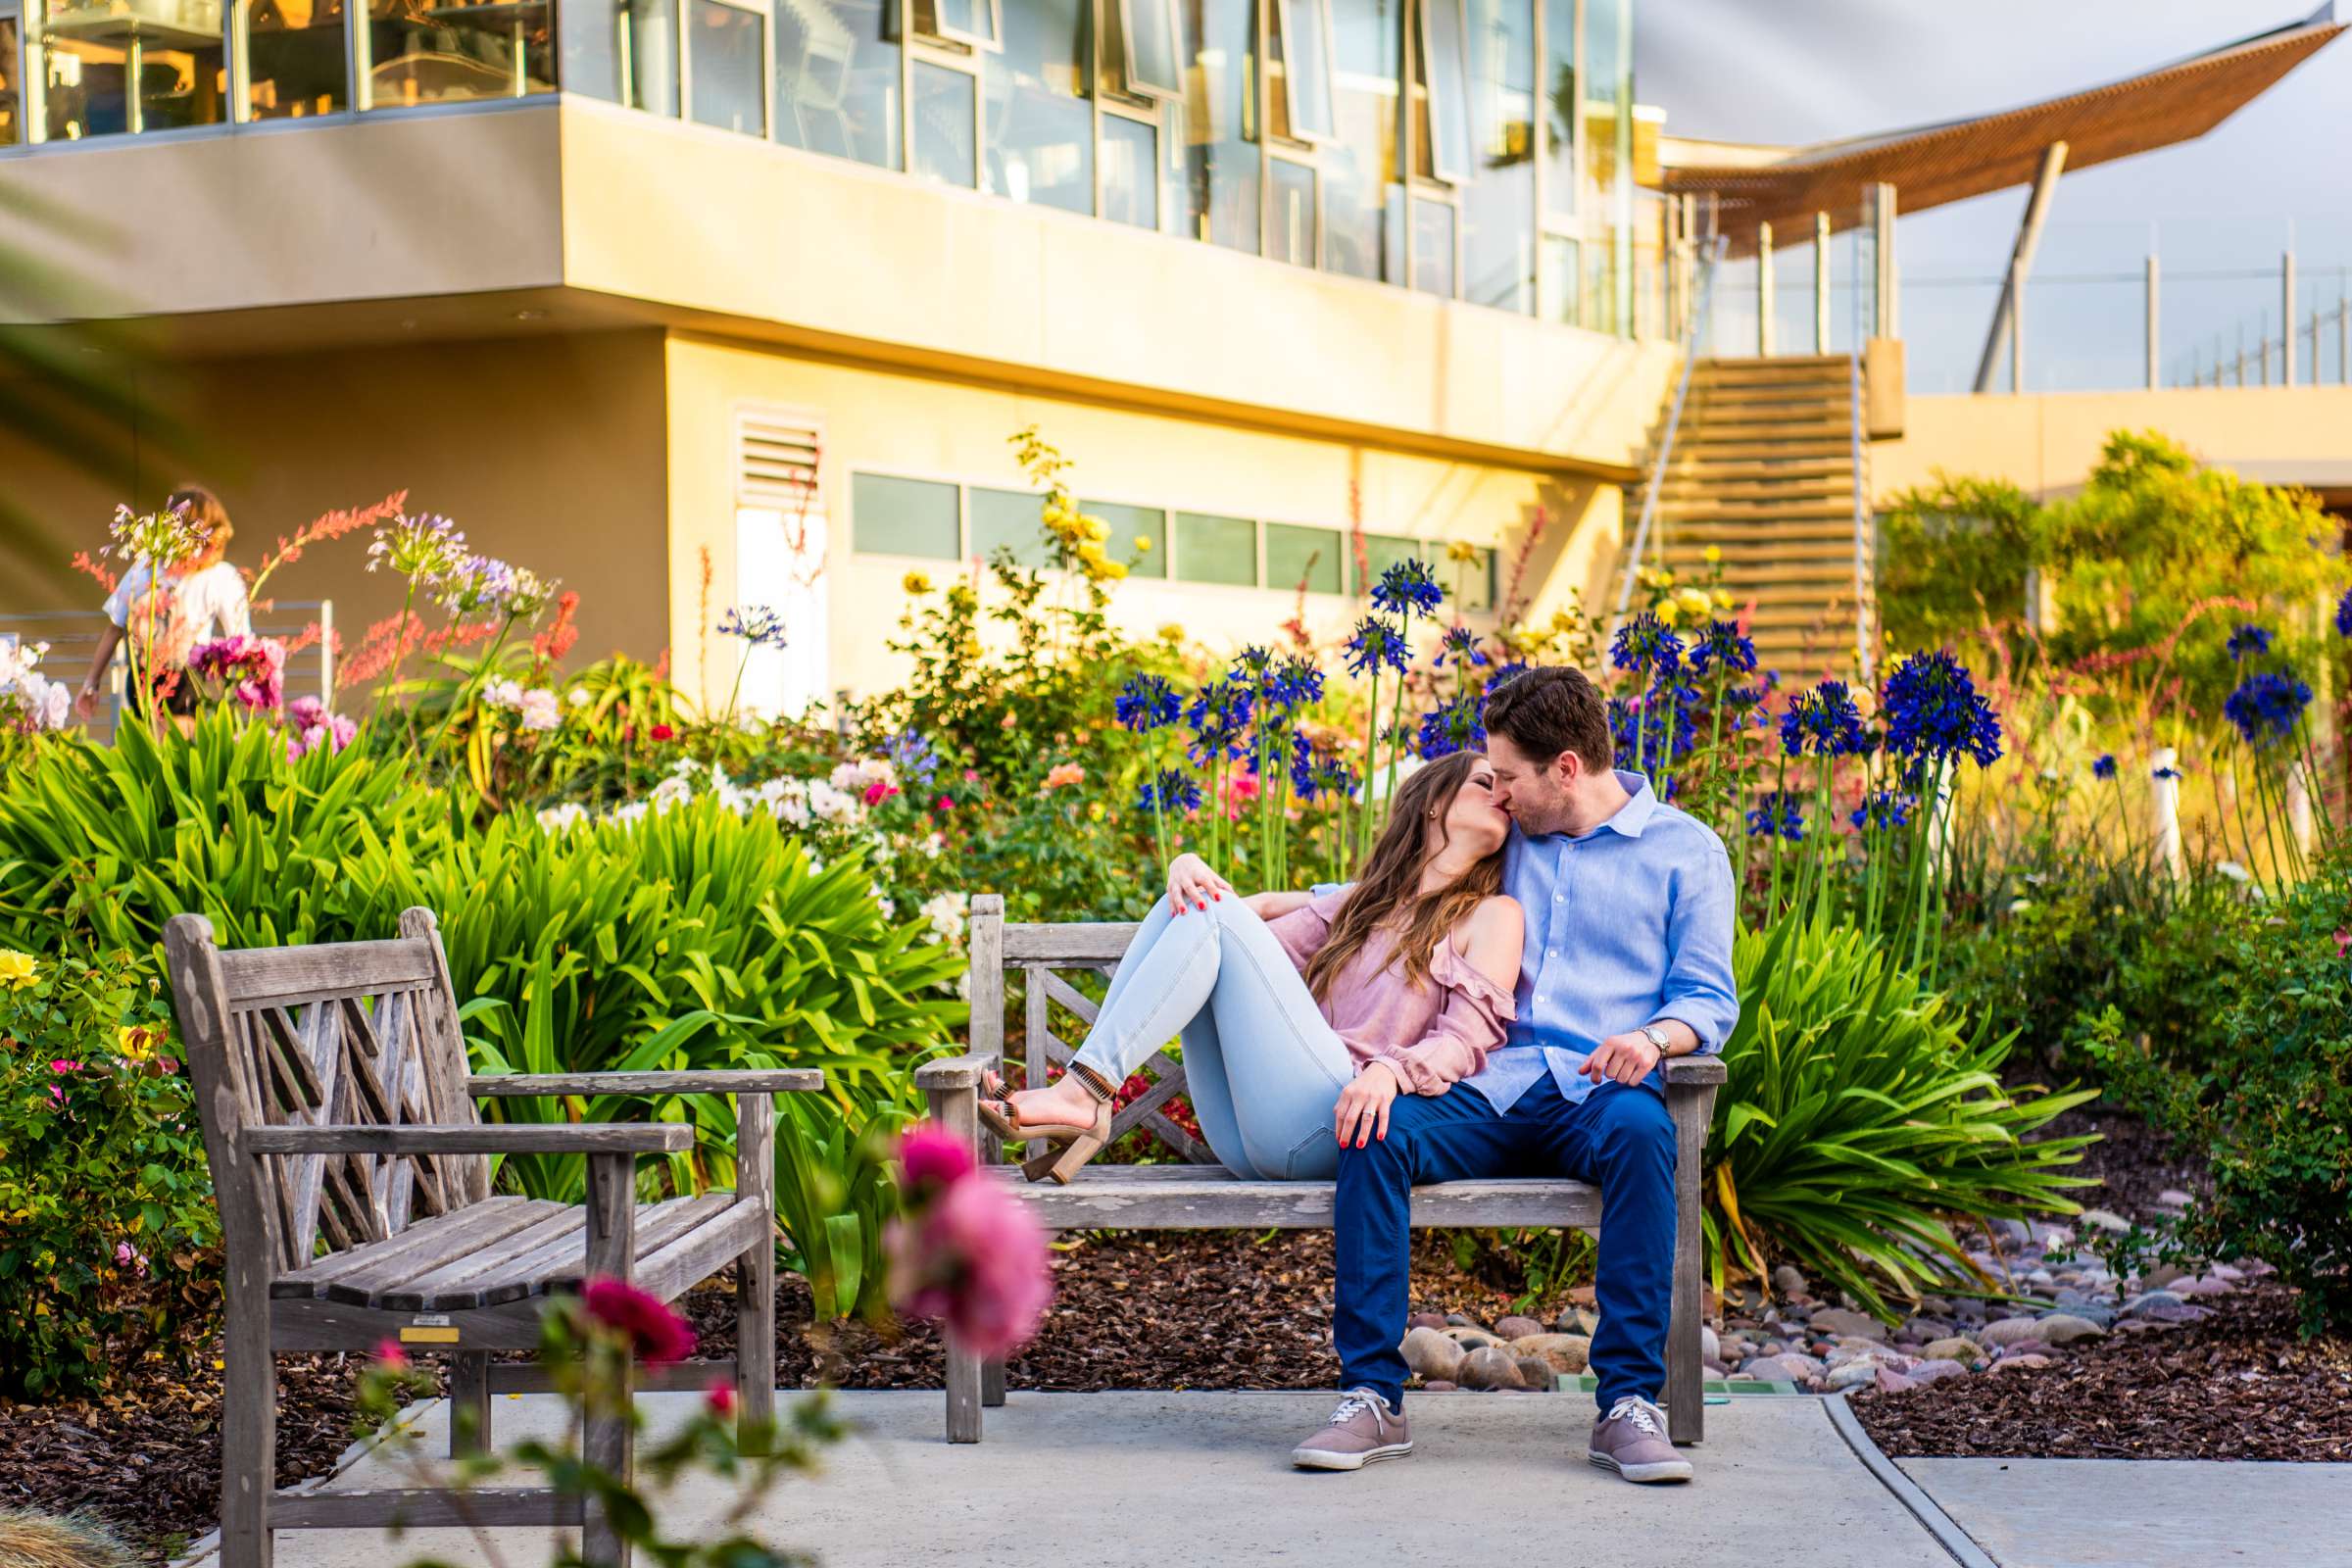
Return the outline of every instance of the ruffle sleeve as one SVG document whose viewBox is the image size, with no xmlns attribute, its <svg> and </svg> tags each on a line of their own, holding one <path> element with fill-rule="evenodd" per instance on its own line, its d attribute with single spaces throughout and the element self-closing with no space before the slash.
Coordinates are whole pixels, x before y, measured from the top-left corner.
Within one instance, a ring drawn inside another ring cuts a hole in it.
<svg viewBox="0 0 2352 1568">
<path fill-rule="evenodd" d="M 1406 1091 L 1429 1095 L 1445 1093 L 1453 1083 L 1481 1071 L 1490 1053 L 1501 1045 L 1516 1014 L 1515 997 L 1446 943 L 1432 956 L 1431 978 L 1443 994 L 1439 1009 L 1422 1038 L 1384 1056 L 1402 1076 Z"/>
</svg>

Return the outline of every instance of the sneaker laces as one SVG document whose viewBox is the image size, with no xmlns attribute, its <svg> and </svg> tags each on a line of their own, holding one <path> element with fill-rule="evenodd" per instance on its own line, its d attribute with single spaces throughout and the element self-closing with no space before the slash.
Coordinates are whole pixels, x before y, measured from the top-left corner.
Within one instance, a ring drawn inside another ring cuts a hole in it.
<svg viewBox="0 0 2352 1568">
<path fill-rule="evenodd" d="M 1328 1423 L 1332 1426 L 1343 1426 L 1367 1409 L 1374 1413 L 1377 1429 L 1384 1434 L 1390 1414 L 1386 1399 L 1369 1390 L 1353 1390 L 1347 1393 L 1340 1401 Z"/>
<path fill-rule="evenodd" d="M 1629 1396 L 1619 1399 L 1608 1413 L 1607 1420 L 1625 1420 L 1641 1431 L 1654 1437 L 1664 1438 L 1664 1434 L 1653 1413 L 1654 1406 L 1637 1396 Z"/>
</svg>

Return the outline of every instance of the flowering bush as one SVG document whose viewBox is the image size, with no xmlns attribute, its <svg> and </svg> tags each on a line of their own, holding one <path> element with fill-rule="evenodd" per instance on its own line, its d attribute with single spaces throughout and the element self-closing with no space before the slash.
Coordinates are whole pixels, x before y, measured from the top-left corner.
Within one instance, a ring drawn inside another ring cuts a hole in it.
<svg viewBox="0 0 2352 1568">
<path fill-rule="evenodd" d="M 37 668 L 50 646 L 0 640 L 0 756 L 5 756 L 16 739 L 64 728 L 72 718 L 72 691 L 66 682 L 49 679 Z"/>
<path fill-rule="evenodd" d="M 219 1237 L 191 1090 L 176 1058 L 169 1009 L 146 968 L 122 955 L 98 961 L 0 950 L 0 1396 L 52 1397 L 96 1392 L 152 1357 L 182 1351 L 189 1328 L 204 1323 L 217 1298 L 205 1253 Z"/>
<path fill-rule="evenodd" d="M 188 658 L 189 672 L 200 681 L 200 695 L 217 702 L 233 702 L 247 712 L 274 712 L 282 704 L 285 644 L 274 639 L 239 635 L 195 645 Z M 202 690 L 202 683 L 211 683 L 210 691 Z"/>
</svg>

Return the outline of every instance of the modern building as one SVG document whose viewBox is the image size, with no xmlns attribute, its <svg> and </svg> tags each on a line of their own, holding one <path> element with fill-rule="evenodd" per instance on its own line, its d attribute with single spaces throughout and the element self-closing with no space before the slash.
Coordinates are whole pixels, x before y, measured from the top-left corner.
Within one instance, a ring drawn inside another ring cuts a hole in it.
<svg viewBox="0 0 2352 1568">
<path fill-rule="evenodd" d="M 1074 463 L 1073 481 L 1130 565 L 1117 613 L 1139 628 L 1176 621 L 1209 642 L 1266 638 L 1298 609 L 1321 631 L 1348 620 L 1369 572 L 1400 553 L 1443 554 L 1461 609 L 1611 603 L 1632 542 L 1730 528 L 1736 586 L 1805 637 L 1868 612 L 1866 442 L 1903 430 L 1893 237 L 1903 164 L 1808 150 L 1678 147 L 1634 93 L 1632 0 L 0 0 L 0 204 L 54 286 L 40 298 L 0 286 L 0 316 L 39 326 L 122 396 L 117 460 L 97 475 L 67 465 L 47 432 L 0 430 L 0 498 L 33 510 L 62 553 L 92 544 L 112 508 L 199 473 L 222 493 L 255 547 L 322 512 L 407 490 L 412 507 L 454 515 L 476 543 L 581 589 L 585 651 L 669 652 L 689 693 L 733 669 L 708 629 L 729 604 L 783 605 L 802 634 L 759 678 L 760 701 L 786 707 L 887 680 L 906 573 L 946 574 L 1033 536 L 1037 508 L 1007 438 L 1033 424 Z M 1860 223 L 1875 245 L 1873 305 L 1803 350 L 1819 364 L 1682 375 L 1725 250 L 1762 255 Z M 2323 17 L 2231 48 L 2166 100 L 2218 120 L 2339 29 Z M 1847 597 L 1776 606 L 1785 545 L 1748 527 L 1755 505 L 1794 488 Z M 286 598 L 334 599 L 346 642 L 398 606 L 391 585 L 328 548 L 277 579 Z M 0 610 L 66 604 L 72 590 L 19 562 Z M 2107 156 L 2179 138 L 2179 108 L 2125 128 Z M 2024 134 L 2010 115 L 1938 144 L 1947 159 Z M 74 334 L 90 319 L 137 322 L 136 345 Z"/>
</svg>

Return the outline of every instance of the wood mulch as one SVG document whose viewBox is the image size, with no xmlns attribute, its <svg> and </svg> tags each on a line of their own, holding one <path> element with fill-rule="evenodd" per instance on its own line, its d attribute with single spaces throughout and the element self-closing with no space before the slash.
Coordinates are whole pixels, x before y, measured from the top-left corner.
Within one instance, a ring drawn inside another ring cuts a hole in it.
<svg viewBox="0 0 2352 1568">
<path fill-rule="evenodd" d="M 1950 1379 L 1903 1393 L 1866 1392 L 1853 1396 L 1852 1410 L 1877 1444 L 1889 1455 L 2352 1461 L 2352 1337 L 2298 1338 L 2292 1293 L 2274 1285 L 2200 1303 L 2220 1308 L 2209 1318 L 2173 1331 L 2115 1334 L 2047 1366 Z"/>
</svg>

